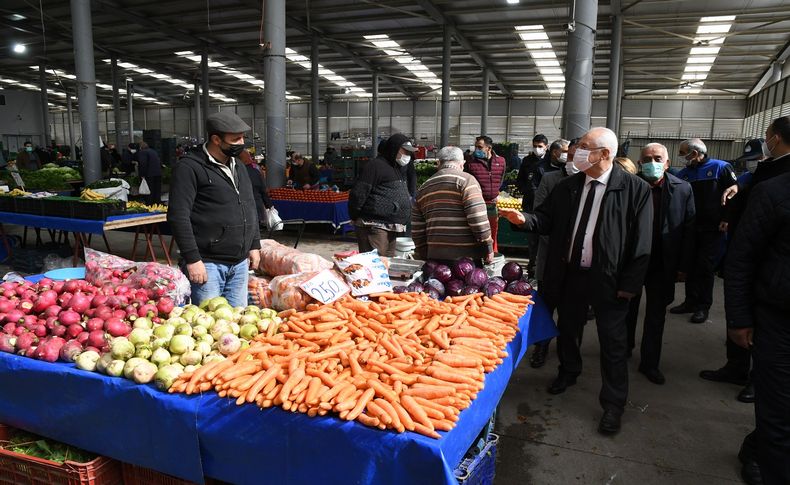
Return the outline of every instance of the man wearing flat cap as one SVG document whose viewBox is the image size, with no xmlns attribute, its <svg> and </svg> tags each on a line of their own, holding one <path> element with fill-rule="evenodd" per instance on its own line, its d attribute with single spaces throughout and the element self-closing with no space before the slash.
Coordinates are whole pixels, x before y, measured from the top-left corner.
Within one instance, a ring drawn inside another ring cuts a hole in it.
<svg viewBox="0 0 790 485">
<path fill-rule="evenodd" d="M 203 146 L 181 158 L 174 166 L 170 192 L 168 219 L 180 251 L 182 271 L 188 276 L 192 285 L 192 303 L 197 305 L 206 300 L 219 296 L 225 297 L 232 306 L 247 306 L 248 270 L 257 267 L 260 259 L 260 232 L 256 207 L 247 171 L 237 158 L 244 149 L 244 133 L 250 130 L 249 126 L 233 113 L 221 112 L 210 115 L 206 120 L 207 140 Z"/>
</svg>

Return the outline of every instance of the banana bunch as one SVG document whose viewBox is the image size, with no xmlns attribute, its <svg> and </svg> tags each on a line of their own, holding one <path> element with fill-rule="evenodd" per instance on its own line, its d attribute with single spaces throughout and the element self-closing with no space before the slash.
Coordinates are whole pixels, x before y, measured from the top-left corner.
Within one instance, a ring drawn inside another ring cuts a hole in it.
<svg viewBox="0 0 790 485">
<path fill-rule="evenodd" d="M 511 197 L 499 197 L 497 200 L 497 207 L 501 209 L 506 208 L 520 210 L 522 205 L 522 200 L 517 198 Z"/>
<path fill-rule="evenodd" d="M 147 206 L 150 211 L 153 212 L 166 212 L 168 211 L 168 207 L 166 205 L 162 204 L 155 204 Z"/>
<path fill-rule="evenodd" d="M 86 187 L 81 193 L 80 199 L 94 201 L 103 200 L 107 198 L 106 196 Z"/>
<path fill-rule="evenodd" d="M 30 193 L 22 190 L 18 188 L 16 188 L 7 193 L 8 196 L 23 196 L 30 195 Z"/>
<path fill-rule="evenodd" d="M 128 201 L 127 204 L 127 209 L 134 210 L 138 210 L 150 212 L 167 212 L 167 206 L 162 204 L 147 205 L 137 201 Z"/>
</svg>

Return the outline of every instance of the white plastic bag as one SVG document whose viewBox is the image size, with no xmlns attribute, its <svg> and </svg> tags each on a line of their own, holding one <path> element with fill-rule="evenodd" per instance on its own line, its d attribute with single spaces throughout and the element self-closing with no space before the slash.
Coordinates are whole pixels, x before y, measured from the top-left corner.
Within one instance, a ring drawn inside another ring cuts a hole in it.
<svg viewBox="0 0 790 485">
<path fill-rule="evenodd" d="M 389 276 L 387 266 L 379 255 L 376 249 L 370 252 L 357 254 L 341 259 L 335 257 L 335 263 L 341 274 L 345 277 L 346 281 L 351 288 L 352 296 L 362 296 L 372 294 L 392 291 L 393 286 Z"/>
<path fill-rule="evenodd" d="M 265 210 L 265 223 L 267 228 L 271 230 L 277 231 L 282 230 L 283 226 L 282 221 L 276 208 L 272 207 Z"/>
<path fill-rule="evenodd" d="M 143 178 L 138 190 L 138 194 L 141 195 L 150 195 L 151 193 L 150 189 L 146 180 Z"/>
</svg>

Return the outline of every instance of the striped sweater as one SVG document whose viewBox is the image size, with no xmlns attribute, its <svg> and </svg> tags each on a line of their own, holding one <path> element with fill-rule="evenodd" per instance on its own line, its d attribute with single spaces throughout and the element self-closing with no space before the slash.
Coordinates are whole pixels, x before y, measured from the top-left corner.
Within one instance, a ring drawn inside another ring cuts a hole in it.
<svg viewBox="0 0 790 485">
<path fill-rule="evenodd" d="M 491 231 L 480 186 L 476 179 L 469 173 L 463 172 L 460 168 L 445 164 L 419 188 L 412 212 L 412 235 L 415 245 L 415 256 L 419 259 L 444 260 L 452 260 L 462 257 L 483 258 L 493 252 Z"/>
</svg>

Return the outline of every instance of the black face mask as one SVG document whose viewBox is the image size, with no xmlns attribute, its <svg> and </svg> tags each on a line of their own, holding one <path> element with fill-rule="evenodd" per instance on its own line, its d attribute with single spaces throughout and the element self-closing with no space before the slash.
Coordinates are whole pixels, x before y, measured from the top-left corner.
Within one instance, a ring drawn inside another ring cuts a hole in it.
<svg viewBox="0 0 790 485">
<path fill-rule="evenodd" d="M 220 149 L 223 154 L 229 157 L 237 157 L 243 152 L 244 148 L 244 144 L 227 144 L 228 146 L 226 149 L 221 146 L 226 143 L 222 140 L 220 140 Z"/>
</svg>

